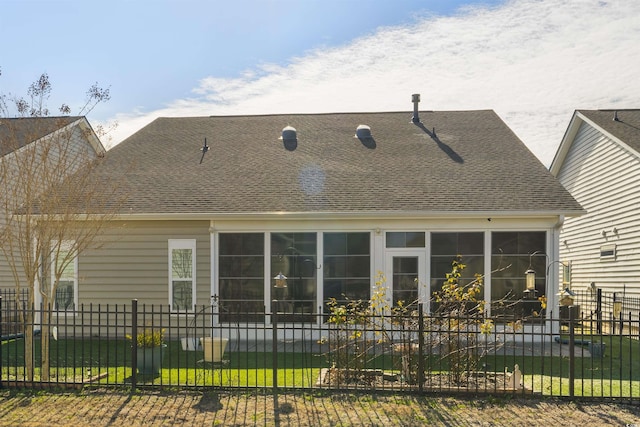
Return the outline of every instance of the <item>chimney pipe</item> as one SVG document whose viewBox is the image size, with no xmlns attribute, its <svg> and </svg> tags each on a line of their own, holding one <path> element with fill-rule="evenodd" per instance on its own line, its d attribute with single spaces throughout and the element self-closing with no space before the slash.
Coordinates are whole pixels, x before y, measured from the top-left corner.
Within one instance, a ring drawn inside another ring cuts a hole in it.
<svg viewBox="0 0 640 427">
<path fill-rule="evenodd" d="M 414 105 L 414 108 L 412 120 L 413 123 L 419 123 L 420 121 L 418 111 L 418 105 L 420 101 L 420 94 L 413 94 L 412 97 L 412 101 Z"/>
</svg>

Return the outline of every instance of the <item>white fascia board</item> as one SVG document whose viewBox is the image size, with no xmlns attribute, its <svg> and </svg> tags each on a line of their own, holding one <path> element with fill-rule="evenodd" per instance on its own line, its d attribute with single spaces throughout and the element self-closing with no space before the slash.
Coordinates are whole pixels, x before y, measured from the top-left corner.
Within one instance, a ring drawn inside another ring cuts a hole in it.
<svg viewBox="0 0 640 427">
<path fill-rule="evenodd" d="M 92 147 L 98 155 L 103 155 L 107 152 L 104 146 L 90 124 L 84 115 L 82 118 L 72 124 L 77 124 L 86 132 L 87 138 Z"/>
<path fill-rule="evenodd" d="M 559 145 L 549 170 L 554 177 L 557 177 L 566 156 L 580 127 L 581 123 L 585 120 L 584 116 L 577 110 L 575 110 L 573 115 L 562 139 Z"/>
<path fill-rule="evenodd" d="M 303 212 L 224 213 L 164 213 L 152 214 L 138 213 L 116 215 L 113 219 L 130 220 L 254 220 L 279 220 L 290 219 L 313 220 L 327 220 L 358 219 L 366 220 L 381 219 L 449 219 L 454 218 L 467 219 L 478 218 L 482 219 L 499 218 L 512 218 L 519 219 L 559 217 L 563 216 L 572 217 L 584 215 L 584 209 L 575 211 L 496 211 L 462 212 L 458 211 L 440 212 L 318 212 L 309 213 Z"/>
</svg>

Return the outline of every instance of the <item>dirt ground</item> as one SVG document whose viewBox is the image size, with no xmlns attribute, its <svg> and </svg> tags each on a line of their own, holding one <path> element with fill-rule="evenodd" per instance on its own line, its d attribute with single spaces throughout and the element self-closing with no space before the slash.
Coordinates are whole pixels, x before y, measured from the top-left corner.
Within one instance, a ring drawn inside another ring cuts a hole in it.
<svg viewBox="0 0 640 427">
<path fill-rule="evenodd" d="M 238 426 L 253 425 L 282 426 L 526 426 L 538 425 L 567 426 L 640 426 L 640 404 L 600 402 L 571 402 L 553 399 L 493 397 L 471 398 L 467 397 L 350 394 L 308 393 L 290 393 L 277 395 L 256 393 L 172 392 L 141 392 L 132 395 L 110 390 L 88 390 L 77 392 L 20 392 L 0 390 L 0 426 L 171 426 Z"/>
</svg>

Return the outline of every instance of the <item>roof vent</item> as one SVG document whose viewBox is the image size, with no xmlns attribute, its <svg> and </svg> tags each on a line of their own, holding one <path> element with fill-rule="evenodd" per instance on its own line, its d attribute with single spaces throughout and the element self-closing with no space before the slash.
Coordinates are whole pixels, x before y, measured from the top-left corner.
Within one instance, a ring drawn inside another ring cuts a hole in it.
<svg viewBox="0 0 640 427">
<path fill-rule="evenodd" d="M 280 139 L 284 141 L 297 141 L 297 132 L 295 128 L 291 126 L 287 126 L 283 128 L 281 137 L 278 139 Z"/>
<path fill-rule="evenodd" d="M 613 120 L 616 121 L 620 121 L 619 117 L 618 116 L 618 111 L 616 111 L 614 112 L 614 116 Z"/>
<path fill-rule="evenodd" d="M 413 123 L 419 123 L 420 121 L 418 111 L 418 105 L 420 101 L 420 94 L 413 94 L 412 97 L 412 101 L 414 105 L 413 115 L 412 120 Z"/>
<path fill-rule="evenodd" d="M 363 139 L 370 139 L 372 138 L 371 129 L 369 126 L 361 124 L 357 127 L 355 137 L 362 140 Z"/>
</svg>

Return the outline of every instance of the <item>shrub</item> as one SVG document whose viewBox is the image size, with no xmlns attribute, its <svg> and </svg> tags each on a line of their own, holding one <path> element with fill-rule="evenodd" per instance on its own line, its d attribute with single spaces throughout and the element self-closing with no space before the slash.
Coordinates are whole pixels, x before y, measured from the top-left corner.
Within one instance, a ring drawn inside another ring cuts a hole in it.
<svg viewBox="0 0 640 427">
<path fill-rule="evenodd" d="M 140 332 L 138 332 L 136 339 L 137 344 L 138 348 L 150 348 L 159 346 L 164 343 L 164 329 L 145 328 Z M 131 340 L 133 338 L 129 335 L 126 337 Z"/>
</svg>

